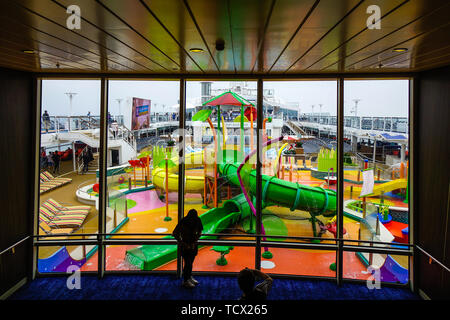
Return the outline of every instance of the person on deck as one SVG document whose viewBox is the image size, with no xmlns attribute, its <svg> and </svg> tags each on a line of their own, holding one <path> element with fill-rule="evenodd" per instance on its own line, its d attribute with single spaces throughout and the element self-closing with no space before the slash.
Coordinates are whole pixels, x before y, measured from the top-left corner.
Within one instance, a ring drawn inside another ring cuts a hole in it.
<svg viewBox="0 0 450 320">
<path fill-rule="evenodd" d="M 50 129 L 51 123 L 49 114 L 48 114 L 47 110 L 45 110 L 42 116 L 42 120 L 44 125 L 44 128 L 46 132 L 47 134 L 49 129 Z"/>
<path fill-rule="evenodd" d="M 203 229 L 203 225 L 195 209 L 191 209 L 186 216 L 176 226 L 172 234 L 174 238 L 178 241 L 184 263 L 183 272 L 183 281 L 182 286 L 186 288 L 194 288 L 199 282 L 192 277 L 193 264 L 198 252 L 198 247 L 197 243 Z"/>
</svg>

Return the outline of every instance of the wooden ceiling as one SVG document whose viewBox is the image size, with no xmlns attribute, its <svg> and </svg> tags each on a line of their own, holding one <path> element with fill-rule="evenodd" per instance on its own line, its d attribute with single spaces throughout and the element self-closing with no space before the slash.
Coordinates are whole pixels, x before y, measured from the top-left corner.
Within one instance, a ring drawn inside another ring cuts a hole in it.
<svg viewBox="0 0 450 320">
<path fill-rule="evenodd" d="M 200 74 L 290 74 L 415 72 L 450 64 L 450 1 L 445 0 L 218 0 L 9 0 L 0 2 L 0 67 L 47 73 Z M 81 8 L 81 29 L 70 30 L 66 24 L 69 14 L 65 11 L 73 3 Z M 378 5 L 381 10 L 381 29 L 368 29 L 366 21 L 371 14 L 366 12 L 369 5 Z M 218 51 L 215 44 L 218 39 L 224 40 L 225 50 Z M 406 52 L 393 52 L 397 47 L 408 48 Z M 202 48 L 203 52 L 190 52 L 191 48 Z M 26 54 L 23 50 L 34 50 L 34 54 Z"/>
</svg>

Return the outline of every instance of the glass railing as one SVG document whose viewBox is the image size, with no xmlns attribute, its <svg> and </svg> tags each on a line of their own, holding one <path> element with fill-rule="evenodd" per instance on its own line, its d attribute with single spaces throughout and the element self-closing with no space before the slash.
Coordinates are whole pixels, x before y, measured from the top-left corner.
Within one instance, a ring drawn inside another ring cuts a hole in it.
<svg viewBox="0 0 450 320">
<path fill-rule="evenodd" d="M 100 128 L 100 116 L 50 116 L 48 121 L 43 118 L 41 122 L 41 133 L 52 133 L 72 131 L 79 130 L 86 130 Z M 109 121 L 110 123 L 114 121 L 118 123 L 118 125 L 123 126 L 124 124 L 124 116 L 111 116 Z"/>
<path fill-rule="evenodd" d="M 346 116 L 344 122 L 344 126 L 347 128 L 351 128 L 367 130 L 372 130 L 389 132 L 404 133 L 408 133 L 408 129 L 409 123 L 407 117 L 366 117 L 350 116 Z M 337 123 L 337 117 L 335 116 L 304 115 L 300 116 L 300 122 L 304 122 L 315 123 L 323 125 L 328 125 L 335 126 Z"/>
</svg>

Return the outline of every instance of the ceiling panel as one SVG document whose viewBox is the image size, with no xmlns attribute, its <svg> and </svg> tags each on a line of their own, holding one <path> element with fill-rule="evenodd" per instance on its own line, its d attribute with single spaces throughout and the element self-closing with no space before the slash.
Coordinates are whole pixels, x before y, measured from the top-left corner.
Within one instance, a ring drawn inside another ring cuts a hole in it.
<svg viewBox="0 0 450 320">
<path fill-rule="evenodd" d="M 190 15 L 193 21 L 198 27 L 199 32 L 205 41 L 206 48 L 213 58 L 218 70 L 223 73 L 234 73 L 235 69 L 235 62 L 232 47 L 230 44 L 232 43 L 230 30 L 229 1 L 215 1 L 189 0 L 183 0 L 184 4 Z M 223 51 L 217 51 L 215 47 L 216 41 L 221 38 L 225 43 L 225 47 Z"/>
<path fill-rule="evenodd" d="M 290 44 L 300 28 L 308 21 L 309 15 L 315 8 L 319 2 L 316 0 L 280 0 L 276 1 L 269 21 L 267 30 L 264 36 L 263 61 L 260 61 L 260 65 L 255 71 L 262 73 L 269 71 L 272 66 L 284 51 Z"/>
<path fill-rule="evenodd" d="M 343 18 L 318 39 L 315 43 L 305 50 L 302 49 L 295 61 L 285 70 L 291 72 L 297 72 L 309 69 L 313 72 L 317 70 L 314 63 L 331 52 L 338 57 L 345 53 L 346 46 L 350 39 L 360 36 L 365 32 L 374 36 L 380 34 L 380 30 L 375 29 L 370 31 L 367 27 L 367 20 L 370 15 L 366 12 L 369 3 L 363 2 L 359 5 L 355 6 L 353 10 L 348 11 L 344 19 Z M 391 11 L 408 2 L 404 0 L 372 0 L 369 5 L 376 5 L 380 7 L 382 15 L 389 14 Z M 382 26 L 384 32 L 393 31 L 393 26 L 385 24 L 382 18 Z M 279 67 L 276 64 L 275 68 Z"/>
<path fill-rule="evenodd" d="M 359 0 L 338 1 L 330 0 L 322 0 L 316 4 L 307 19 L 293 38 L 289 45 L 278 59 L 274 61 L 268 60 L 267 70 L 278 72 L 285 72 L 296 60 L 313 46 L 334 27 L 337 23 L 343 19 L 363 1 Z M 289 10 L 289 6 L 284 9 Z"/>
<path fill-rule="evenodd" d="M 65 7 L 57 2 L 46 0 L 17 0 L 16 2 L 21 4 L 26 9 L 34 15 L 33 20 L 38 16 L 45 17 L 49 23 L 53 23 L 51 27 L 58 26 L 63 30 L 62 37 L 70 39 L 78 35 L 89 40 L 90 44 L 86 47 L 91 50 L 95 49 L 100 50 L 102 57 L 106 57 L 109 53 L 105 49 L 109 49 L 114 52 L 146 67 L 141 70 L 149 69 L 151 71 L 168 71 L 159 62 L 175 65 L 166 57 L 154 57 L 151 50 L 143 53 L 134 49 L 130 44 L 135 42 L 137 37 L 133 32 L 126 32 L 125 28 L 118 27 L 117 35 L 121 32 L 125 33 L 129 38 L 122 36 L 122 40 L 114 35 L 103 31 L 104 25 L 109 23 L 113 19 L 112 25 L 116 21 L 105 11 L 98 8 L 98 11 L 93 10 L 91 1 L 87 2 L 88 6 L 81 6 L 82 10 L 81 14 L 82 18 L 80 30 L 69 30 L 66 26 L 66 22 L 68 15 Z M 93 23 L 85 18 L 97 15 L 99 20 Z M 52 29 L 46 31 L 52 32 Z M 106 20 L 109 22 L 102 22 Z"/>
<path fill-rule="evenodd" d="M 48 54 L 55 57 L 55 60 L 63 62 L 66 61 L 71 62 L 75 62 L 80 65 L 76 68 L 83 69 L 86 67 L 94 69 L 100 69 L 100 64 L 99 62 L 87 59 L 84 57 L 66 51 L 56 46 L 49 45 L 45 43 L 33 40 L 31 37 L 24 37 L 25 33 L 4 31 L 0 35 L 0 41 L 5 47 L 14 48 L 19 51 L 26 49 L 32 49 L 39 54 Z M 20 31 L 20 27 L 15 30 Z M 0 23 L 0 28 L 2 27 Z"/>
<path fill-rule="evenodd" d="M 219 71 L 213 58 L 209 53 L 205 43 L 202 38 L 183 1 L 177 0 L 139 0 L 142 7 L 155 17 L 166 31 L 170 35 L 175 39 L 179 47 L 180 55 L 184 58 L 180 60 L 181 69 L 185 68 L 188 63 L 188 71 Z M 202 48 L 204 52 L 197 53 L 188 51 L 192 48 Z"/>
<path fill-rule="evenodd" d="M 95 41 L 106 44 L 107 47 L 118 48 L 128 51 L 127 56 L 134 60 L 141 61 L 145 59 L 149 60 L 155 64 L 154 68 L 169 70 L 178 69 L 179 65 L 179 59 L 175 44 L 167 37 L 164 38 L 166 44 L 164 48 L 158 48 L 162 41 L 156 45 L 147 38 L 145 34 L 138 33 L 138 30 L 133 30 L 132 24 L 142 22 L 145 29 L 153 31 L 155 35 L 164 34 L 164 31 L 159 30 L 151 20 L 145 21 L 141 21 L 138 15 L 145 10 L 134 5 L 130 0 L 119 2 L 123 4 L 131 4 L 121 7 L 115 11 L 109 7 L 105 7 L 100 1 L 88 0 L 78 0 L 77 4 L 81 9 L 82 22 L 80 32 L 85 34 L 85 28 L 88 35 L 95 34 Z M 52 2 L 57 3 L 61 10 L 65 13 L 67 7 L 73 4 L 73 0 L 53 0 Z M 108 1 L 109 5 L 114 6 L 118 1 Z M 62 21 L 64 24 L 68 14 L 64 14 Z M 61 17 L 55 15 L 53 19 L 61 20 Z M 122 19 L 124 15 L 127 19 Z"/>
<path fill-rule="evenodd" d="M 349 65 L 350 67 L 354 66 L 358 69 L 377 68 L 384 68 L 388 67 L 393 68 L 417 68 L 416 64 L 421 63 L 425 60 L 433 59 L 435 57 L 439 57 L 445 54 L 442 49 L 450 47 L 450 37 L 446 36 L 450 34 L 450 22 L 444 27 L 434 28 L 432 31 L 421 33 L 421 35 L 413 37 L 411 40 L 404 42 L 398 45 L 399 46 L 412 49 L 402 53 L 393 52 L 390 48 L 370 57 L 357 62 L 353 65 Z M 436 42 L 432 39 L 443 39 L 442 41 Z"/>
<path fill-rule="evenodd" d="M 159 22 L 157 17 L 153 15 L 150 6 L 145 2 L 137 0 L 103 0 L 98 2 L 103 4 L 107 11 L 110 10 L 118 19 L 105 20 L 105 30 L 110 33 L 120 38 L 126 39 L 130 37 L 129 33 L 134 33 L 141 40 L 129 44 L 141 51 L 144 49 L 146 53 L 151 50 L 152 58 L 154 55 L 154 60 L 173 70 L 180 70 L 184 72 L 201 72 L 202 70 L 199 66 L 180 45 L 177 39 L 168 30 L 164 25 Z M 162 16 L 179 16 L 183 9 L 178 1 L 165 1 L 165 6 L 161 12 Z M 168 63 L 161 57 L 166 57 L 176 64 Z M 83 6 L 87 2 L 93 3 L 88 0 L 84 0 L 79 4 Z M 68 5 L 72 0 L 61 0 Z M 96 10 L 101 10 L 97 6 Z M 157 1 L 151 1 L 152 4 Z"/>
<path fill-rule="evenodd" d="M 212 0 L 11 0 L 0 2 L 0 66 L 36 72 L 46 72 L 180 74 L 299 74 L 306 73 L 405 72 L 422 70 L 450 64 L 449 41 L 450 4 L 447 0 Z M 66 27 L 67 14 L 66 7 L 73 3 L 81 7 L 81 30 L 71 30 Z M 366 25 L 368 5 L 378 5 L 381 10 L 381 29 L 369 30 Z M 217 39 L 224 39 L 225 47 L 223 51 L 216 50 Z M 407 52 L 393 52 L 393 47 L 406 47 Z M 29 55 L 22 53 L 26 49 L 35 49 L 35 54 Z M 190 48 L 201 48 L 204 52 L 194 53 Z"/>
<path fill-rule="evenodd" d="M 359 70 L 363 66 L 362 62 L 366 59 L 373 56 L 380 60 L 386 57 L 386 50 L 389 49 L 387 53 L 391 52 L 393 48 L 399 46 L 403 47 L 406 40 L 414 38 L 425 32 L 442 26 L 449 21 L 450 9 L 450 3 L 446 0 L 442 1 L 434 1 L 433 5 L 416 1 L 406 3 L 387 17 L 381 20 L 381 30 L 368 30 L 346 43 L 345 52 L 340 56 L 334 53 L 328 56 L 314 66 L 315 70 L 333 72 L 350 71 Z M 409 51 L 413 52 L 415 47 L 411 46 Z"/>
<path fill-rule="evenodd" d="M 109 60 L 110 61 L 133 71 L 140 70 L 150 71 L 159 69 L 152 69 L 155 65 L 146 59 L 143 63 L 131 60 L 128 56 L 116 52 L 107 48 L 103 45 L 97 43 L 88 37 L 86 37 L 74 31 L 69 30 L 65 25 L 60 25 L 52 21 L 46 17 L 35 13 L 10 1 L 11 2 L 0 2 L 0 12 L 7 14 L 9 19 L 13 20 L 17 24 L 22 24 L 30 29 L 24 34 L 29 37 L 43 42 L 47 41 L 49 37 L 63 43 L 84 49 L 88 55 L 93 54 L 97 56 L 98 61 L 102 63 L 102 68 L 98 71 L 108 71 Z M 9 24 L 9 21 L 4 22 Z"/>
<path fill-rule="evenodd" d="M 346 70 L 364 70 L 364 66 L 367 65 L 367 60 L 371 59 L 372 62 L 376 62 L 393 55 L 392 49 L 399 47 L 405 47 L 414 55 L 419 48 L 414 48 L 417 41 L 428 33 L 437 31 L 441 28 L 446 26 L 449 22 L 450 10 L 450 3 L 446 3 L 443 7 L 433 10 L 425 15 L 422 15 L 416 19 L 412 23 L 408 23 L 408 20 L 404 20 L 403 27 L 398 29 L 394 32 L 388 33 L 384 36 L 378 38 L 379 40 L 373 41 L 368 45 L 364 46 L 360 45 L 349 45 L 349 50 L 357 52 L 346 56 L 341 65 Z M 428 37 L 427 39 L 432 42 L 437 41 L 438 46 L 449 38 L 442 33 L 434 33 L 440 35 L 442 38 L 434 37 Z M 337 64 L 325 67 L 328 71 L 331 67 L 335 72 Z M 411 66 L 404 66 L 408 68 Z"/>
<path fill-rule="evenodd" d="M 264 35 L 266 25 L 270 21 L 271 11 L 276 3 L 276 0 L 249 0 L 245 1 L 237 0 L 229 0 L 230 19 L 230 23 L 232 35 L 232 45 L 234 61 L 236 71 L 250 73 L 254 71 L 258 72 L 260 64 L 258 60 L 260 52 L 262 52 L 266 46 Z"/>
</svg>

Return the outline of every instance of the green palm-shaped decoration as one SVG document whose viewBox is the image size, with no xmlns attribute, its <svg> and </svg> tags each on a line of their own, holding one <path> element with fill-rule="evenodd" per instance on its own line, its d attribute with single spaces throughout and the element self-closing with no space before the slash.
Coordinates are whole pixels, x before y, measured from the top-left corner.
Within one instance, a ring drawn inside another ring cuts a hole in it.
<svg viewBox="0 0 450 320">
<path fill-rule="evenodd" d="M 172 168 L 176 166 L 177 166 L 171 159 L 167 159 L 167 164 L 168 168 Z M 165 168 L 166 166 L 166 159 L 165 159 L 161 161 L 160 161 L 157 166 L 159 168 Z"/>
<path fill-rule="evenodd" d="M 211 109 L 204 109 L 199 111 L 192 117 L 192 121 L 202 121 L 202 122 L 206 121 L 209 117 L 211 115 L 212 111 Z"/>
<path fill-rule="evenodd" d="M 152 154 L 152 152 L 148 151 L 144 151 L 142 152 L 138 155 L 138 159 L 145 158 L 148 156 L 151 156 Z"/>
</svg>

